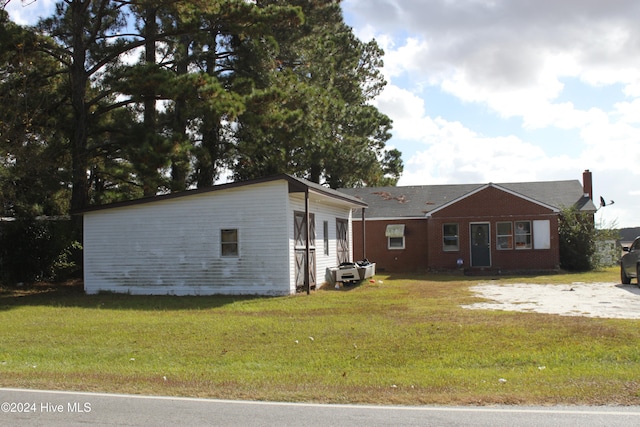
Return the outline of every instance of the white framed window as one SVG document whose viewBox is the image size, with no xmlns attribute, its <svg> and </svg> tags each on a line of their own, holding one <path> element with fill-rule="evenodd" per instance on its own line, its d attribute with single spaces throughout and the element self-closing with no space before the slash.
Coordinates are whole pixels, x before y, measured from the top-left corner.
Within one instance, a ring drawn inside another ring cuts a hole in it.
<svg viewBox="0 0 640 427">
<path fill-rule="evenodd" d="M 459 225 L 456 223 L 443 224 L 443 251 L 459 251 Z"/>
<path fill-rule="evenodd" d="M 238 229 L 222 229 L 221 232 L 221 253 L 220 251 L 222 257 L 239 257 L 239 252 Z"/>
<path fill-rule="evenodd" d="M 516 249 L 532 249 L 532 236 L 531 221 L 515 221 L 515 244 Z"/>
<path fill-rule="evenodd" d="M 513 222 L 496 222 L 496 244 L 498 250 L 506 250 L 513 249 Z"/>
<path fill-rule="evenodd" d="M 405 224 L 387 224 L 385 233 L 388 243 L 388 250 L 396 250 L 405 249 Z"/>
</svg>

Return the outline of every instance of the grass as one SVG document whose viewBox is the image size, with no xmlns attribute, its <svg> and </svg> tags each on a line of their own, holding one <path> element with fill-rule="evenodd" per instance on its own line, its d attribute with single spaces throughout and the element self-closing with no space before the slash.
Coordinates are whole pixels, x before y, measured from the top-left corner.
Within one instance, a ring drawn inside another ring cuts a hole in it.
<svg viewBox="0 0 640 427">
<path fill-rule="evenodd" d="M 347 291 L 322 290 L 306 295 L 273 298 L 136 296 L 107 294 L 85 296 L 78 285 L 51 287 L 41 285 L 19 290 L 0 289 L 0 386 L 260 400 L 387 404 L 640 404 L 640 320 L 599 319 L 538 314 L 463 309 L 459 305 L 477 302 L 468 287 L 492 278 L 435 275 L 408 277 L 382 276 Z M 560 283 L 618 281 L 616 269 L 589 274 L 499 278 L 498 282 Z"/>
</svg>

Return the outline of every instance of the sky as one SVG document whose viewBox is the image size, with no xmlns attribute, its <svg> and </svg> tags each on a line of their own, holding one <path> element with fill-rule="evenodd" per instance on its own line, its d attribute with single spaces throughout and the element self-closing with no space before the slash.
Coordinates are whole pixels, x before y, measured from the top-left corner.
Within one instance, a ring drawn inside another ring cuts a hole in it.
<svg viewBox="0 0 640 427">
<path fill-rule="evenodd" d="M 597 223 L 604 228 L 640 227 L 640 25 L 640 1 L 630 0 L 344 0 L 342 4 L 345 21 L 364 42 L 374 38 L 385 51 L 383 68 L 388 85 L 373 103 L 394 121 L 393 137 L 387 144 L 402 151 L 405 168 L 398 185 L 420 185 L 474 183 L 495 183 L 582 179 L 583 170 L 589 169 L 593 175 L 594 198 L 598 206 L 600 196 L 616 203 L 600 208 L 596 215 Z"/>
<path fill-rule="evenodd" d="M 596 206 L 601 195 L 608 203 L 596 213 L 597 224 L 603 228 L 640 227 L 640 25 L 640 1 L 631 0 L 342 0 L 345 21 L 364 42 L 374 38 L 385 51 L 383 72 L 387 81 L 386 89 L 372 102 L 394 121 L 393 135 L 387 145 L 403 152 L 404 172 L 398 185 L 420 185 L 561 180 L 582 180 L 582 172 L 588 168 L 593 174 L 593 187 Z M 28 24 L 53 11 L 52 0 L 11 0 L 7 8 L 14 22 Z"/>
</svg>

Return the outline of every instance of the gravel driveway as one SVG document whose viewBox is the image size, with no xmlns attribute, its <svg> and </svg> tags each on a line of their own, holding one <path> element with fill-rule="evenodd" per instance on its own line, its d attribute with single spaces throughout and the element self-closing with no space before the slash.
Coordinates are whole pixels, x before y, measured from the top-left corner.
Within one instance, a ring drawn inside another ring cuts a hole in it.
<svg viewBox="0 0 640 427">
<path fill-rule="evenodd" d="M 478 297 L 490 300 L 463 306 L 468 309 L 484 309 L 555 314 L 566 316 L 578 316 L 608 318 L 640 319 L 640 288 L 637 284 L 625 285 L 614 283 L 575 283 L 564 285 L 552 285 L 519 283 L 498 285 L 489 283 L 480 284 L 470 288 Z"/>
</svg>

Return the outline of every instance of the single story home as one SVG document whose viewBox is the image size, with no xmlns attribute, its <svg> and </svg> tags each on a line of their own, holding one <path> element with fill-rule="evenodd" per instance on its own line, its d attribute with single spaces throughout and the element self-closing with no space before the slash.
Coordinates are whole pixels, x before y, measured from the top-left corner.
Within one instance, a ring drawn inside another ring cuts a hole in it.
<svg viewBox="0 0 640 427">
<path fill-rule="evenodd" d="M 193 295 L 223 294 L 285 295 L 308 290 L 324 282 L 327 269 L 352 260 L 352 211 L 368 206 L 362 200 L 305 180 L 283 174 L 261 179 L 223 184 L 204 189 L 199 189 L 88 208 L 81 212 L 84 218 L 84 288 L 90 294 L 106 291 L 119 293 Z"/>
<path fill-rule="evenodd" d="M 470 272 L 530 270 L 556 270 L 560 266 L 558 221 L 561 209 L 576 206 L 580 211 L 592 214 L 597 210 L 593 202 L 592 175 L 587 169 L 583 174 L 583 184 L 577 180 L 494 184 L 438 185 L 343 189 L 339 190 L 366 203 L 363 212 L 354 212 L 354 256 L 358 259 L 367 258 L 375 262 L 377 272 L 413 272 L 464 269 Z"/>
</svg>

